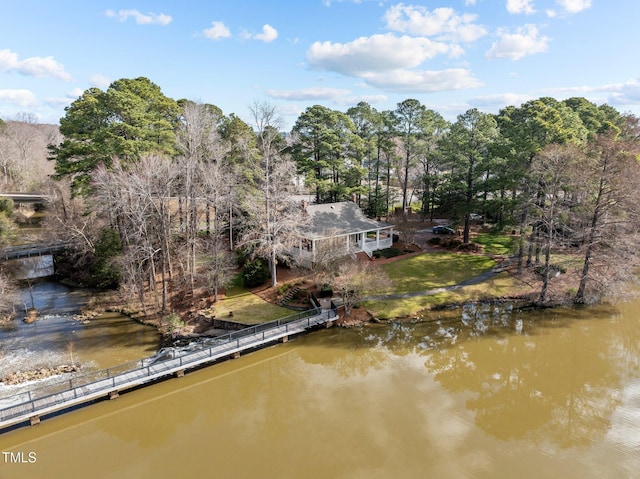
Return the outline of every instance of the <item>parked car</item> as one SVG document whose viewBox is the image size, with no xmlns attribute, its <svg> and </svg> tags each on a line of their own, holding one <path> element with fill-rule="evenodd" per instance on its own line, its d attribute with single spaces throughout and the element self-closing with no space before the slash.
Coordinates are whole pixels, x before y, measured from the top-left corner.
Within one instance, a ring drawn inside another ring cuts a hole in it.
<svg viewBox="0 0 640 479">
<path fill-rule="evenodd" d="M 436 234 L 456 234 L 456 231 L 452 228 L 447 226 L 439 225 L 433 227 L 433 233 Z"/>
</svg>

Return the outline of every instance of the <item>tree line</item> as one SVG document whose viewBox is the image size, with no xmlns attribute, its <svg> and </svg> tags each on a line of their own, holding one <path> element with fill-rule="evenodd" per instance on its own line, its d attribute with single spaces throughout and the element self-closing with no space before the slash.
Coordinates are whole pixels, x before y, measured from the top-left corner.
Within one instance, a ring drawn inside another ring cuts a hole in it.
<svg viewBox="0 0 640 479">
<path fill-rule="evenodd" d="M 291 239 L 302 218 L 292 193 L 309 192 L 318 203 L 355 199 L 370 217 L 383 218 L 396 208 L 406 217 L 410 210 L 427 219 L 446 216 L 461 225 L 464 243 L 470 241 L 471 221 L 480 216 L 498 230 L 516 233 L 518 272 L 539 267 L 544 280 L 539 302 L 546 303 L 546 286 L 558 267 L 551 262 L 551 250 L 561 249 L 582 255 L 582 270 L 573 299 L 581 304 L 595 301 L 633 275 L 636 263 L 639 168 L 638 118 L 577 97 L 562 101 L 546 97 L 502 109 L 497 115 L 470 109 L 451 123 L 413 98 L 398 103 L 394 110 L 379 111 L 363 101 L 343 112 L 318 105 L 310 106 L 299 116 L 290 132 L 283 132 L 275 107 L 258 102 L 251 106 L 252 126 L 213 105 L 169 98 L 148 78 L 116 80 L 105 91 L 92 87 L 69 106 L 60 122 L 61 141 L 50 145 L 48 154 L 55 165 L 54 184 L 47 189 L 56 207 L 50 217 L 52 228 L 80 245 L 77 260 L 87 259 L 102 285 L 120 283 L 139 299 L 142 306 L 167 311 L 167 292 L 181 290 L 195 298 L 196 284 L 204 279 L 215 295 L 228 281 L 237 259 L 231 252 L 241 246 L 242 255 L 266 263 L 273 285 L 277 284 L 277 263 L 286 261 Z"/>
</svg>

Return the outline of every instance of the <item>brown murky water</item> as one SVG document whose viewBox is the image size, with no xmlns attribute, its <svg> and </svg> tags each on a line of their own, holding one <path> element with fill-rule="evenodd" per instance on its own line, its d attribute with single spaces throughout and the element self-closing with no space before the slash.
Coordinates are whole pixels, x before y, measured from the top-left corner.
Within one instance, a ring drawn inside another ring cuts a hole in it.
<svg viewBox="0 0 640 479">
<path fill-rule="evenodd" d="M 140 390 L 44 422 L 0 435 L 0 478 L 216 478 L 633 478 L 640 472 L 640 301 L 612 310 L 607 308 L 545 312 L 511 312 L 502 308 L 467 308 L 442 314 L 437 318 L 412 324 L 378 325 L 352 330 L 322 330 L 289 342 Z"/>
</svg>

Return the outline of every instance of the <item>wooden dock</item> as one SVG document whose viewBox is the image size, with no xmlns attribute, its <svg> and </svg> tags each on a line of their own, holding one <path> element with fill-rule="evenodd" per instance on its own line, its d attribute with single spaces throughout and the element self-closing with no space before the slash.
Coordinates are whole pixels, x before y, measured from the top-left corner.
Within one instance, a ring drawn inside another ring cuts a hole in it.
<svg viewBox="0 0 640 479">
<path fill-rule="evenodd" d="M 4 429 L 24 423 L 37 424 L 42 417 L 98 399 L 118 397 L 119 392 L 132 388 L 151 384 L 155 381 L 171 376 L 182 377 L 187 370 L 199 367 L 225 359 L 238 357 L 244 352 L 257 349 L 278 342 L 286 342 L 290 336 L 300 334 L 312 328 L 323 326 L 329 327 L 336 318 L 335 310 L 311 310 L 286 318 L 242 329 L 214 339 L 215 344 L 198 347 L 181 353 L 174 357 L 168 356 L 150 358 L 134 363 L 129 363 L 126 368 L 117 367 L 58 383 L 56 392 L 49 386 L 22 393 L 12 400 L 10 405 L 3 407 L 0 400 L 0 433 Z"/>
</svg>

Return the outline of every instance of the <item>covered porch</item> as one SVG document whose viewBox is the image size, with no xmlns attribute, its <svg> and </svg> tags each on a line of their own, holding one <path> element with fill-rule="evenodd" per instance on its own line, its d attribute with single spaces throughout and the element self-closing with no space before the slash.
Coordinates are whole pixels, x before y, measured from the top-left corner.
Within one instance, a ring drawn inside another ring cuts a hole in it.
<svg viewBox="0 0 640 479">
<path fill-rule="evenodd" d="M 392 247 L 393 243 L 393 227 L 356 232 L 352 233 L 321 238 L 300 238 L 297 245 L 292 248 L 291 253 L 300 263 L 313 263 L 322 259 L 332 257 L 341 256 L 363 252 L 371 259 L 374 251 Z"/>
</svg>

